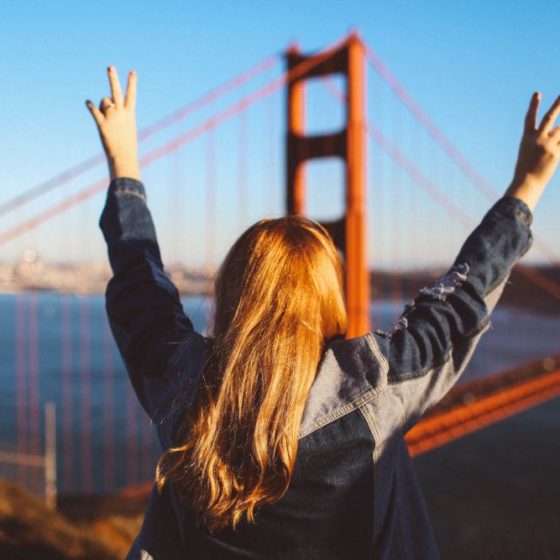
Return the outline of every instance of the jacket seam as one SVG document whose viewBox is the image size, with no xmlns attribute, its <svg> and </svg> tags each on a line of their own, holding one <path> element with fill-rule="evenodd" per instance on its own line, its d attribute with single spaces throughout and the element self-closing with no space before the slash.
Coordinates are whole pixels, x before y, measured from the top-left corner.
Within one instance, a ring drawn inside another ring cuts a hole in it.
<svg viewBox="0 0 560 560">
<path fill-rule="evenodd" d="M 147 200 L 146 196 L 137 190 L 129 187 L 116 187 L 113 191 L 115 195 L 130 195 L 135 196 L 139 198 L 145 202 Z"/>
<path fill-rule="evenodd" d="M 377 495 L 377 490 L 376 485 L 378 480 L 379 458 L 380 451 L 382 447 L 380 434 L 374 415 L 369 413 L 366 406 L 361 406 L 359 410 L 367 425 L 372 436 L 374 443 L 371 459 L 372 463 L 372 473 L 374 493 L 374 502 Z M 373 525 L 372 532 L 372 542 L 371 547 L 375 546 L 376 533 L 375 532 L 376 510 L 375 502 L 374 504 L 374 517 L 372 521 Z"/>
<path fill-rule="evenodd" d="M 380 392 L 377 387 L 373 387 L 353 398 L 346 404 L 316 419 L 307 429 L 300 432 L 298 439 L 300 440 L 321 428 L 331 423 L 361 407 L 379 396 Z"/>
<path fill-rule="evenodd" d="M 375 444 L 373 453 L 374 467 L 377 462 L 376 460 L 378 456 L 379 449 L 381 446 L 381 438 L 380 433 L 375 420 L 374 416 L 369 414 L 369 412 L 365 406 L 361 406 L 359 409 L 367 424 L 369 428 Z"/>
<path fill-rule="evenodd" d="M 387 358 L 383 354 L 379 348 L 377 343 L 374 337 L 372 332 L 368 332 L 366 338 L 368 345 L 375 357 L 380 363 L 385 372 L 388 372 L 389 368 L 389 364 Z M 384 379 L 384 376 L 381 376 L 382 380 Z"/>
</svg>

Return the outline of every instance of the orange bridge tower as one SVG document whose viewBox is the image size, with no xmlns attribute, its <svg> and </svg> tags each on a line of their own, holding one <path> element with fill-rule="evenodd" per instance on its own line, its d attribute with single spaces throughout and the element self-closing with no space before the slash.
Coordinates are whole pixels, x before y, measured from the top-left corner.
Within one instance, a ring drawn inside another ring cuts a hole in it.
<svg viewBox="0 0 560 560">
<path fill-rule="evenodd" d="M 309 159 L 325 157 L 339 157 L 345 162 L 345 212 L 341 217 L 333 221 L 322 223 L 330 233 L 343 256 L 345 267 L 345 295 L 348 314 L 348 338 L 362 335 L 370 329 L 369 310 L 369 274 L 366 258 L 366 136 L 364 46 L 357 34 L 351 34 L 342 44 L 328 51 L 307 56 L 300 53 L 297 47 L 290 47 L 286 54 L 289 77 L 287 87 L 287 204 L 287 214 L 305 214 L 305 186 L 304 165 Z M 342 129 L 331 133 L 311 136 L 305 134 L 305 80 L 315 77 L 325 77 L 333 74 L 343 74 L 346 78 L 346 93 L 345 98 L 346 122 Z M 309 67 L 303 72 L 290 72 L 299 65 Z"/>
</svg>

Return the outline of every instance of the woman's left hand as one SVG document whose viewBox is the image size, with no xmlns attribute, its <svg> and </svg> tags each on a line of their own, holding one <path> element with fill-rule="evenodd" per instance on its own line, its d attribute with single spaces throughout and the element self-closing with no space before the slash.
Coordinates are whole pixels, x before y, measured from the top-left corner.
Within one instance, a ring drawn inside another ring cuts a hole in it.
<svg viewBox="0 0 560 560">
<path fill-rule="evenodd" d="M 129 72 L 126 95 L 123 101 L 122 91 L 117 71 L 110 65 L 107 70 L 111 89 L 111 97 L 103 97 L 98 108 L 89 99 L 85 102 L 97 125 L 99 133 L 108 162 L 111 179 L 118 177 L 129 177 L 140 181 L 140 173 L 137 154 L 138 148 L 135 113 L 137 76 L 134 71 Z"/>
</svg>

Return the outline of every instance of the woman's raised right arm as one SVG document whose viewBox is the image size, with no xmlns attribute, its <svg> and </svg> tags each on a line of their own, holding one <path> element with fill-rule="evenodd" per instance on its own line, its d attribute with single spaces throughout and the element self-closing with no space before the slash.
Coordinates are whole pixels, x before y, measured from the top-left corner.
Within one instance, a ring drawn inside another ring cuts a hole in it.
<svg viewBox="0 0 560 560">
<path fill-rule="evenodd" d="M 124 100 L 116 69 L 109 66 L 108 73 L 112 96 L 102 98 L 99 108 L 88 100 L 87 105 L 96 123 L 107 158 L 111 180 L 100 224 L 106 241 L 113 274 L 106 291 L 106 307 L 112 331 L 126 366 L 132 384 L 143 407 L 154 421 L 161 421 L 171 400 L 184 389 L 189 375 L 178 376 L 181 364 L 190 363 L 193 375 L 199 370 L 192 361 L 201 357 L 204 338 L 194 331 L 193 324 L 184 312 L 177 289 L 164 270 L 152 217 L 147 205 L 145 188 L 141 181 L 137 153 L 137 140 L 135 116 L 136 88 L 136 73 L 130 72 Z M 184 357 L 180 365 L 172 361 L 179 355 Z"/>
</svg>

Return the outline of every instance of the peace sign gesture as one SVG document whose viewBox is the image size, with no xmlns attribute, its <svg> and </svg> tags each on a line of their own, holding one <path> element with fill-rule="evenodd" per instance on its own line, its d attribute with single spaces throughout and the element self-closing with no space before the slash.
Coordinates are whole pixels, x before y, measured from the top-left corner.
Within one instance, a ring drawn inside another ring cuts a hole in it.
<svg viewBox="0 0 560 560">
<path fill-rule="evenodd" d="M 514 173 L 514 178 L 507 194 L 521 198 L 533 209 L 549 181 L 552 177 L 560 161 L 560 126 L 553 127 L 560 113 L 560 95 L 555 101 L 542 119 L 540 124 L 537 124 L 537 115 L 541 96 L 539 92 L 535 92 L 532 96 L 525 119 L 522 139 L 520 144 L 518 158 Z"/>
<path fill-rule="evenodd" d="M 85 102 L 95 121 L 107 158 L 111 179 L 118 177 L 128 177 L 140 180 L 140 175 L 137 154 L 137 138 L 135 114 L 137 77 L 134 71 L 129 72 L 126 94 L 124 100 L 118 75 L 115 67 L 109 66 L 107 70 L 108 74 L 111 92 L 111 97 L 103 97 L 98 108 L 89 99 Z"/>
</svg>

